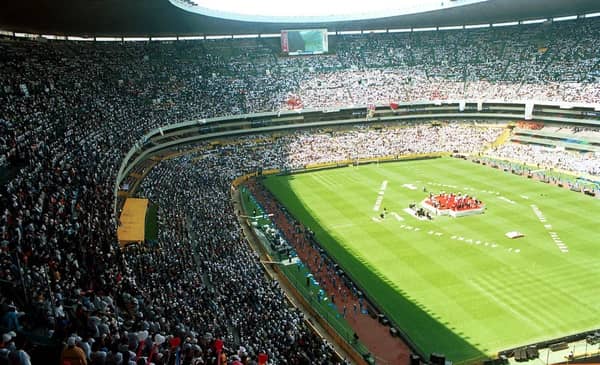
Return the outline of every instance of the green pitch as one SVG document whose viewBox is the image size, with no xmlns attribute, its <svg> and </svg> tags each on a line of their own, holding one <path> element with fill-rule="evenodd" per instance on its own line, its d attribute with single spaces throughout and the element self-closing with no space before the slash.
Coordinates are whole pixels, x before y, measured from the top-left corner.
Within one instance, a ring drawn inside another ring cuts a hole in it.
<svg viewBox="0 0 600 365">
<path fill-rule="evenodd" d="M 492 355 L 502 350 L 600 327 L 600 225 L 600 200 L 463 160 L 444 158 L 335 169 L 293 175 L 267 177 L 265 184 L 293 215 L 314 231 L 320 243 L 386 313 L 423 353 L 439 352 L 456 362 L 466 362 Z M 432 221 L 420 221 L 404 211 L 411 202 L 419 202 L 427 196 L 424 187 L 430 192 L 462 192 L 476 197 L 486 204 L 486 214 L 459 218 L 437 217 Z M 522 232 L 526 237 L 511 239 L 504 235 L 511 231 Z M 383 220 L 378 218 L 384 207 L 389 212 Z"/>
</svg>

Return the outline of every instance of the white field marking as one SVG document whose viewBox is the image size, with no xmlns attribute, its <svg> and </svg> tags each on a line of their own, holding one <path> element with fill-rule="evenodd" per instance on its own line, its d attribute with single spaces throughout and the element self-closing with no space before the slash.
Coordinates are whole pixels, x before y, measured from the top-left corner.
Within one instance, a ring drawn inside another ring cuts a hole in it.
<svg viewBox="0 0 600 365">
<path fill-rule="evenodd" d="M 479 190 L 479 192 L 498 196 L 500 195 L 500 192 L 489 190 Z"/>
<path fill-rule="evenodd" d="M 412 184 L 404 184 L 401 186 L 411 190 L 417 190 L 417 187 Z"/>
<path fill-rule="evenodd" d="M 551 231 L 549 232 L 550 236 L 561 252 L 566 253 L 568 253 L 568 247 L 561 239 L 557 232 Z"/>
<path fill-rule="evenodd" d="M 438 237 L 443 235 L 443 233 L 441 232 L 430 230 L 427 233 L 427 234 L 432 235 L 438 236 Z"/>
<path fill-rule="evenodd" d="M 405 230 L 414 231 L 416 232 L 421 230 L 420 228 L 411 226 L 411 225 L 402 224 L 401 223 L 400 228 Z"/>
<path fill-rule="evenodd" d="M 514 204 L 513 205 L 517 203 L 505 197 L 501 196 L 498 199 L 502 200 L 510 204 Z"/>
<path fill-rule="evenodd" d="M 459 187 L 455 185 L 445 184 L 434 182 L 428 182 L 429 186 L 430 185 L 441 187 L 450 188 L 455 189 Z"/>
<path fill-rule="evenodd" d="M 529 197 L 525 195 L 520 195 L 520 197 L 526 200 L 529 200 Z"/>
<path fill-rule="evenodd" d="M 533 210 L 535 214 L 542 223 L 546 223 L 546 219 L 542 212 L 539 209 L 536 205 L 532 204 L 533 205 L 530 205 Z"/>
<path fill-rule="evenodd" d="M 385 191 L 387 187 L 388 183 L 387 179 L 386 181 L 385 179 L 382 183 L 382 184 L 380 188 L 381 191 Z"/>
<path fill-rule="evenodd" d="M 547 230 L 551 238 L 558 248 L 562 253 L 568 253 L 569 251 L 568 246 L 563 242 L 558 233 L 554 231 L 549 231 L 552 229 L 552 225 L 548 223 L 545 217 L 541 211 L 537 206 L 532 204 L 531 207 L 541 223 L 545 223 L 544 226 Z"/>
<path fill-rule="evenodd" d="M 379 211 L 381 204 L 383 200 L 383 195 L 378 195 L 378 196 L 375 203 L 373 207 L 373 211 Z"/>
<path fill-rule="evenodd" d="M 382 203 L 384 194 L 387 187 L 388 181 L 386 180 L 384 180 L 381 185 L 380 190 L 378 193 L 378 196 L 375 203 L 373 207 L 373 211 L 379 211 L 380 208 Z"/>
<path fill-rule="evenodd" d="M 376 217 L 372 217 L 372 220 L 375 222 L 379 223 L 382 221 L 380 219 Z"/>
<path fill-rule="evenodd" d="M 478 245 L 485 246 L 490 248 L 494 248 L 499 247 L 499 245 L 495 243 L 491 242 L 483 241 L 456 235 L 452 235 L 450 238 L 451 240 L 460 241 L 470 245 Z M 510 252 L 520 253 L 520 249 L 514 250 L 511 248 L 506 249 Z M 427 233 L 431 234 L 432 230 Z M 441 232 L 439 235 L 441 236 Z"/>
<path fill-rule="evenodd" d="M 391 215 L 398 221 L 404 221 L 404 218 L 399 215 L 395 212 L 391 212 Z"/>
</svg>

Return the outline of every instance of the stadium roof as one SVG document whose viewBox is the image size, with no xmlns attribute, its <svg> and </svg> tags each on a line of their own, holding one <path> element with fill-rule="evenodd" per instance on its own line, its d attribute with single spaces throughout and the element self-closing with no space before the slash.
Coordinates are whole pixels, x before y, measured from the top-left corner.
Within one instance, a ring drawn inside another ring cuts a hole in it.
<svg viewBox="0 0 600 365">
<path fill-rule="evenodd" d="M 254 0 L 250 3 L 246 0 L 168 0 L 173 4 L 183 9 L 194 13 L 228 19 L 244 21 L 276 22 L 281 23 L 310 23 L 374 19 L 437 10 L 456 6 L 460 6 L 490 0 L 368 0 L 368 7 L 364 1 L 332 0 L 304 0 L 292 3 L 279 0 Z"/>
<path fill-rule="evenodd" d="M 272 23 L 229 20 L 191 13 L 175 6 L 168 0 L 6 0 L 0 15 L 0 29 L 11 31 L 44 34 L 92 36 L 153 36 L 279 33 L 281 29 L 292 29 L 300 27 L 297 23 Z M 312 23 L 309 27 L 323 27 L 333 31 L 444 26 L 485 23 L 492 23 L 541 18 L 547 18 L 596 12 L 600 12 L 600 0 L 491 0 L 462 6 L 446 8 L 422 13 L 396 16 L 376 19 L 317 23 Z"/>
</svg>

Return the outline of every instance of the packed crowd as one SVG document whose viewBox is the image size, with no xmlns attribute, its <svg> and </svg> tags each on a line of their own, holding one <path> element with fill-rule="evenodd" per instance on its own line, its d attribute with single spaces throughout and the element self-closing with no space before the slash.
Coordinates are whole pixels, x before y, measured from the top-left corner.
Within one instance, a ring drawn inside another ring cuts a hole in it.
<svg viewBox="0 0 600 365">
<path fill-rule="evenodd" d="M 83 357 L 95 364 L 128 364 L 144 358 L 157 364 L 167 363 L 173 356 L 210 364 L 216 356 L 215 341 L 223 338 L 231 361 L 256 361 L 259 352 L 267 353 L 272 363 L 333 363 L 338 361 L 329 346 L 307 329 L 300 314 L 287 306 L 277 285 L 264 277 L 255 256 L 242 239 L 227 194 L 229 180 L 255 168 L 294 168 L 310 163 L 417 152 L 449 151 L 474 152 L 493 140 L 497 131 L 451 124 L 434 127 L 403 127 L 380 131 L 358 128 L 347 131 L 305 131 L 283 136 L 271 144 L 251 138 L 203 154 L 197 163 L 185 156 L 159 166 L 145 182 L 142 191 L 160 204 L 161 233 L 158 246 L 122 251 L 115 243 L 116 218 L 112 213 L 112 189 L 121 157 L 150 128 L 185 120 L 284 108 L 290 94 L 298 95 L 305 107 L 474 96 L 599 102 L 598 21 L 586 20 L 563 24 L 450 33 L 446 32 L 338 37 L 335 55 L 294 58 L 279 57 L 277 44 L 266 39 L 128 44 L 0 40 L 0 282 L 3 337 L 0 346 L 0 363 L 16 359 L 26 365 L 33 335 L 66 343 L 65 356 Z M 543 42 L 547 49 L 543 52 L 536 46 L 542 31 L 551 35 Z"/>
<path fill-rule="evenodd" d="M 287 168 L 294 169 L 300 168 L 310 164 L 340 161 L 354 161 L 362 159 L 371 159 L 379 157 L 397 157 L 403 155 L 442 152 L 471 153 L 479 151 L 487 146 L 497 138 L 501 130 L 497 128 L 476 127 L 472 124 L 463 124 L 451 123 L 438 126 L 424 125 L 376 129 L 361 127 L 348 131 L 337 132 L 333 131 L 323 132 L 297 133 L 279 141 L 275 146 L 286 159 Z"/>
<path fill-rule="evenodd" d="M 512 143 L 506 143 L 488 152 L 488 156 L 523 162 L 535 166 L 539 169 L 558 169 L 577 173 L 585 175 L 591 175 L 596 176 L 600 175 L 600 156 L 594 153 L 584 153 L 573 151 L 567 151 L 560 148 L 535 145 Z"/>
<path fill-rule="evenodd" d="M 155 168 L 144 182 L 140 192 L 159 205 L 162 227 L 157 249 L 142 254 L 134 253 L 126 258 L 130 265 L 157 268 L 149 274 L 140 275 L 137 282 L 141 291 L 149 294 L 153 307 L 163 309 L 155 314 L 157 318 L 166 318 L 166 323 L 180 322 L 191 328 L 199 328 L 222 337 L 226 344 L 241 346 L 250 354 L 265 352 L 276 363 L 305 363 L 326 364 L 335 363 L 336 358 L 327 344 L 311 333 L 304 322 L 300 311 L 290 308 L 277 282 L 266 278 L 257 254 L 246 243 L 229 198 L 230 182 L 228 174 L 233 168 L 237 173 L 251 172 L 249 161 L 262 161 L 262 150 L 235 152 L 228 148 L 221 148 L 199 156 L 188 156 L 164 163 Z"/>
</svg>

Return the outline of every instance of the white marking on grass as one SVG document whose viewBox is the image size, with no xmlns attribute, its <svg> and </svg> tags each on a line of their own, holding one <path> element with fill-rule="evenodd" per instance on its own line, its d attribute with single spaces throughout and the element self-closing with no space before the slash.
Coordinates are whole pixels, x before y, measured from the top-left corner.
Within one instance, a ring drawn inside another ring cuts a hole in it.
<svg viewBox="0 0 600 365">
<path fill-rule="evenodd" d="M 417 187 L 412 184 L 404 184 L 401 186 L 411 190 L 417 190 Z"/>
<path fill-rule="evenodd" d="M 529 200 L 529 197 L 524 195 L 520 195 L 520 197 L 526 200 Z"/>
<path fill-rule="evenodd" d="M 378 195 L 378 196 L 375 203 L 373 207 L 373 211 L 379 211 L 381 204 L 383 200 L 383 195 Z"/>
<path fill-rule="evenodd" d="M 382 184 L 380 188 L 381 191 L 385 191 L 387 187 L 388 183 L 387 179 L 386 181 L 385 179 L 382 183 Z"/>
<path fill-rule="evenodd" d="M 556 244 L 560 251 L 564 253 L 568 252 L 568 246 L 563 242 L 558 233 L 553 231 L 548 232 L 555 245 Z M 552 225 L 548 223 L 546 218 L 541 211 L 536 205 L 532 204 L 531 207 L 541 223 L 547 223 L 543 226 L 548 230 L 552 229 Z"/>
<path fill-rule="evenodd" d="M 404 221 L 404 218 L 399 215 L 395 212 L 391 212 L 391 215 L 398 221 Z"/>
<path fill-rule="evenodd" d="M 540 221 L 540 222 L 544 223 L 546 222 L 546 218 L 545 217 L 541 211 L 536 205 L 532 204 L 533 205 L 530 205 L 533 210 L 535 214 L 538 218 Z"/>
<path fill-rule="evenodd" d="M 517 203 L 505 197 L 501 196 L 500 195 L 499 199 L 504 201 L 510 204 L 514 204 L 513 205 Z"/>
<path fill-rule="evenodd" d="M 382 221 L 380 219 L 376 217 L 372 217 L 372 220 L 375 222 L 379 223 Z"/>
<path fill-rule="evenodd" d="M 380 190 L 378 193 L 378 196 L 376 200 L 375 204 L 373 208 L 373 211 L 379 211 L 380 208 L 382 203 L 385 191 L 385 190 L 387 187 L 388 181 L 386 180 L 384 180 L 381 185 Z"/>
</svg>

